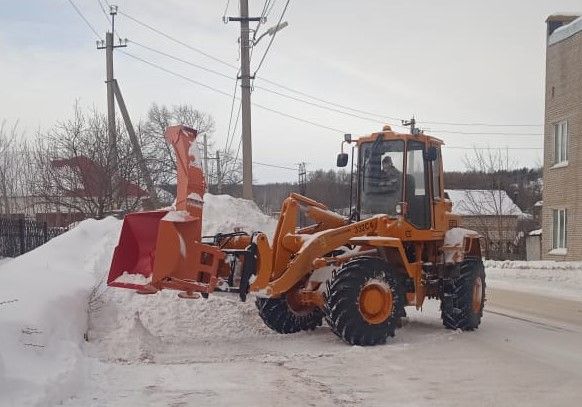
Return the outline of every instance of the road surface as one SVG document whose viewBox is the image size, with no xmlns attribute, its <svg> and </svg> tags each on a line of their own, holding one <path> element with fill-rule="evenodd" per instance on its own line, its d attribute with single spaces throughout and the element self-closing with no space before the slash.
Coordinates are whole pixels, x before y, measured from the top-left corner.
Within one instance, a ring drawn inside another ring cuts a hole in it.
<svg viewBox="0 0 582 407">
<path fill-rule="evenodd" d="M 163 342 L 159 341 L 143 341 L 144 353 L 138 358 L 116 361 L 107 357 L 109 351 L 98 344 L 90 344 L 88 350 L 96 359 L 90 370 L 91 378 L 65 406 L 126 406 L 130 405 L 171 406 L 209 405 L 214 406 L 304 406 L 387 406 L 582 406 L 582 303 L 523 293 L 490 289 L 482 327 L 474 332 L 457 332 L 443 329 L 439 317 L 437 302 L 430 302 L 421 313 L 409 310 L 409 321 L 388 345 L 369 348 L 353 347 L 343 344 L 325 327 L 309 333 L 259 336 L 235 340 Z"/>
</svg>

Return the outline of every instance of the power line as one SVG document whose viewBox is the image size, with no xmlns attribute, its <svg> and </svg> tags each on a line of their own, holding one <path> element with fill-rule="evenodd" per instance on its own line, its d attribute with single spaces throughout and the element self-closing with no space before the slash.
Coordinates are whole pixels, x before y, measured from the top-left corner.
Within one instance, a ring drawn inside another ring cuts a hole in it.
<svg viewBox="0 0 582 407">
<path fill-rule="evenodd" d="M 276 28 L 275 30 L 271 36 L 270 40 L 264 53 L 257 67 L 254 72 L 253 76 L 256 76 L 257 73 L 261 67 L 275 38 L 277 34 L 278 30 Z M 290 0 L 287 0 L 287 1 L 282 12 L 278 21 L 275 27 L 279 27 L 285 14 L 287 9 L 290 2 Z"/>
<path fill-rule="evenodd" d="M 436 124 L 440 125 L 461 126 L 468 126 L 491 127 L 543 127 L 543 124 L 498 124 L 478 122 L 461 123 L 457 122 L 449 122 L 427 121 L 422 121 L 423 124 Z"/>
<path fill-rule="evenodd" d="M 110 18 L 107 12 L 106 11 L 104 6 L 101 0 L 97 0 L 99 7 L 104 15 L 106 19 L 108 22 L 109 23 L 111 22 Z"/>
<path fill-rule="evenodd" d="M 85 23 L 95 35 L 98 39 L 102 39 L 100 35 L 97 31 L 80 10 L 72 0 L 68 0 L 69 4 L 73 7 L 76 12 Z"/>
<path fill-rule="evenodd" d="M 173 55 L 148 46 L 134 40 L 131 40 L 131 43 L 148 50 L 171 59 L 197 68 L 214 74 L 230 80 L 234 76 L 225 74 L 219 71 L 209 68 L 203 66 L 181 58 L 177 57 Z"/>
<path fill-rule="evenodd" d="M 259 21 L 258 21 L 253 33 L 253 37 L 251 43 L 252 44 L 254 44 L 259 29 L 261 25 L 266 18 L 266 13 L 268 6 L 271 1 L 272 0 L 265 0 L 265 2 L 263 6 L 263 9 L 261 13 Z"/>
<path fill-rule="evenodd" d="M 205 56 L 210 59 L 229 67 L 238 70 L 238 67 L 232 64 L 214 56 L 198 48 L 192 46 L 165 33 L 157 29 L 152 26 L 137 19 L 124 12 L 119 11 L 119 15 L 120 14 L 124 16 L 138 24 L 164 37 L 185 47 L 200 54 Z"/>
<path fill-rule="evenodd" d="M 232 120 L 233 116 L 234 106 L 236 99 L 236 95 L 238 86 L 238 75 L 235 81 L 232 100 L 231 105 L 229 116 L 228 124 L 227 135 L 225 143 L 225 151 L 228 151 L 228 148 L 231 131 Z M 238 120 L 238 113 L 237 115 L 237 122 Z M 233 134 L 234 136 L 234 131 Z"/>
<path fill-rule="evenodd" d="M 472 150 L 543 150 L 543 147 L 507 147 L 509 146 L 501 147 L 473 147 L 453 146 L 449 146 L 445 144 L 445 150 L 449 149 Z"/>
<path fill-rule="evenodd" d="M 442 129 L 438 129 L 430 130 L 426 130 L 432 134 L 443 133 L 453 134 L 474 135 L 488 135 L 511 136 L 543 136 L 543 133 L 519 133 L 497 132 L 484 132 L 458 131 Z"/>
<path fill-rule="evenodd" d="M 255 76 L 255 81 L 258 79 L 275 86 L 288 91 L 331 106 L 357 113 L 378 118 L 384 121 L 389 120 L 401 122 L 402 118 L 377 113 L 355 108 L 327 100 L 299 90 L 290 87 L 261 76 Z M 174 42 L 203 55 L 213 60 L 231 68 L 238 70 L 238 67 L 228 62 L 190 45 L 128 14 L 120 11 L 119 14 L 123 15 L 138 24 Z M 538 127 L 541 125 L 535 124 L 517 124 L 513 123 L 501 124 L 497 123 L 475 122 L 470 123 L 430 121 L 423 121 L 422 124 L 435 124 L 457 126 L 472 126 L 495 127 Z M 270 13 L 275 3 L 274 1 L 271 5 L 271 9 L 267 11 L 266 16 Z M 220 77 L 225 74 L 219 73 Z M 204 69 L 211 72 L 209 68 Z M 178 60 L 176 56 L 172 58 Z M 255 88 L 258 88 L 255 84 Z"/>
<path fill-rule="evenodd" d="M 227 97 L 233 97 L 229 93 L 214 87 L 195 80 L 186 76 L 170 70 L 150 61 L 144 59 L 124 51 L 121 51 L 122 54 L 163 71 L 167 73 L 203 87 Z M 332 131 L 344 134 L 347 132 L 341 129 L 336 128 L 305 119 L 262 105 L 253 103 L 253 105 L 261 109 L 301 122 L 313 125 L 313 126 Z"/>
<path fill-rule="evenodd" d="M 287 99 L 292 100 L 312 106 L 363 120 L 375 123 L 386 123 L 387 120 L 376 119 L 345 111 L 313 102 L 290 95 L 265 87 L 255 85 L 255 89 L 259 89 L 269 93 L 274 94 Z M 175 56 L 166 52 L 148 46 L 135 41 L 131 42 L 150 51 L 187 65 L 195 67 L 204 71 L 209 72 L 224 78 L 231 79 L 232 77 L 219 71 L 205 67 L 187 60 Z M 473 135 L 493 135 L 506 136 L 510 135 L 521 136 L 540 136 L 543 134 L 535 133 L 518 133 L 496 132 L 473 132 L 442 129 L 429 130 L 432 134 L 443 133 L 454 134 Z M 392 126 L 403 127 L 400 125 L 391 123 Z M 344 106 L 343 109 L 353 110 Z M 390 118 L 395 120 L 397 118 Z"/>
</svg>

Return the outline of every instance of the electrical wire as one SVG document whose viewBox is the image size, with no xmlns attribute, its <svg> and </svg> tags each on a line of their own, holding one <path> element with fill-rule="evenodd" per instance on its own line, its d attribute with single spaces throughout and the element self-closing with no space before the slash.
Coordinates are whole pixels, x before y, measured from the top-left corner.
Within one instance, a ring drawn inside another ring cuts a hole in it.
<svg viewBox="0 0 582 407">
<path fill-rule="evenodd" d="M 321 104 L 316 103 L 277 91 L 263 86 L 255 85 L 254 87 L 269 93 L 274 94 L 287 99 L 292 100 L 315 107 L 352 117 L 375 123 L 386 123 L 390 119 L 397 120 L 393 118 L 376 119 L 358 114 L 348 112 Z M 224 78 L 231 79 L 232 77 L 216 70 L 208 68 L 151 47 L 136 41 L 131 42 L 150 51 L 187 65 L 195 67 L 204 71 L 209 72 Z M 519 136 L 540 136 L 543 134 L 535 133 L 518 133 L 496 132 L 473 132 L 442 129 L 429 130 L 432 133 L 472 135 L 494 135 L 505 136 L 512 135 Z M 403 128 L 401 125 L 391 123 L 392 126 Z M 228 123 L 232 120 L 232 105 L 231 108 L 231 116 Z M 235 88 L 237 85 L 235 81 Z M 343 109 L 348 108 L 344 106 Z"/>
<path fill-rule="evenodd" d="M 256 76 L 257 73 L 261 67 L 271 47 L 278 32 L 277 28 L 275 30 L 271 36 L 270 40 L 257 67 L 254 72 L 253 76 Z M 279 27 L 285 14 L 287 9 L 290 2 L 290 0 L 287 0 L 279 19 L 275 27 Z"/>
<path fill-rule="evenodd" d="M 69 3 L 74 9 L 79 16 L 85 23 L 100 41 L 102 38 L 95 28 L 93 26 L 83 14 L 80 10 L 72 0 L 68 0 Z"/>
<path fill-rule="evenodd" d="M 453 146 L 449 146 L 445 144 L 445 149 L 447 150 L 451 149 L 466 150 L 543 150 L 543 147 L 510 147 L 506 146 L 492 147 L 473 147 Z"/>
<path fill-rule="evenodd" d="M 238 74 L 235 80 L 235 81 L 232 100 L 231 105 L 229 116 L 228 124 L 227 135 L 225 143 L 225 151 L 228 151 L 229 140 L 231 132 L 232 119 L 233 117 L 234 106 L 236 99 L 236 95 L 238 86 Z M 238 121 L 238 117 L 237 115 L 237 119 Z"/>
<path fill-rule="evenodd" d="M 232 79 L 232 75 L 228 75 L 216 70 L 209 68 L 203 66 L 184 59 L 180 58 L 168 53 L 151 47 L 141 43 L 134 40 L 131 40 L 130 42 L 140 47 L 171 59 L 191 66 L 200 69 L 204 71 L 209 72 L 227 79 Z"/>
<path fill-rule="evenodd" d="M 185 47 L 221 64 L 237 70 L 238 70 L 238 67 L 232 64 L 210 54 L 198 48 L 192 46 L 163 32 L 148 24 L 139 20 L 124 12 L 119 11 L 118 14 L 122 15 L 140 25 L 168 39 Z"/>
<path fill-rule="evenodd" d="M 255 82 L 259 80 L 293 93 L 334 107 L 369 116 L 375 117 L 383 121 L 390 120 L 400 122 L 402 118 L 377 113 L 355 108 L 342 104 L 330 101 L 314 95 L 293 88 L 261 76 L 257 76 L 255 70 Z M 239 67 L 188 44 L 124 12 L 117 12 L 138 24 L 168 39 L 189 49 L 206 56 L 213 60 L 238 71 Z M 423 124 L 433 124 L 457 126 L 464 126 L 503 127 L 539 127 L 539 124 L 523 124 L 509 123 L 505 124 L 481 122 L 466 122 L 468 123 L 445 121 L 422 121 Z M 266 16 L 270 13 L 275 3 L 274 1 L 271 5 L 271 10 L 267 11 Z M 211 71 L 207 67 L 206 70 Z M 218 74 L 222 76 L 225 74 Z M 253 85 L 257 88 L 257 85 Z"/>
<path fill-rule="evenodd" d="M 144 59 L 125 51 L 121 51 L 122 54 L 148 65 L 156 68 L 167 73 L 185 80 L 191 83 L 198 85 L 227 97 L 231 97 L 233 96 L 229 93 L 214 87 L 195 80 L 186 76 L 170 70 L 150 61 Z M 253 102 L 252 105 L 259 108 L 276 114 L 285 117 L 317 127 L 339 133 L 345 134 L 346 131 L 336 128 L 305 119 L 262 105 Z"/>
</svg>

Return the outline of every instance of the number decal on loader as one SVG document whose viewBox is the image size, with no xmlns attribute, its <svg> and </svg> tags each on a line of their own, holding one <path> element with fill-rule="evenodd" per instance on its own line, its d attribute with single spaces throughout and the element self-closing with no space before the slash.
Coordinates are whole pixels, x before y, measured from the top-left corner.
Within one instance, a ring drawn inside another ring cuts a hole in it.
<svg viewBox="0 0 582 407">
<path fill-rule="evenodd" d="M 365 223 L 357 225 L 354 226 L 354 230 L 356 234 L 364 233 L 373 229 L 374 229 L 375 223 L 375 221 L 370 221 Z"/>
</svg>

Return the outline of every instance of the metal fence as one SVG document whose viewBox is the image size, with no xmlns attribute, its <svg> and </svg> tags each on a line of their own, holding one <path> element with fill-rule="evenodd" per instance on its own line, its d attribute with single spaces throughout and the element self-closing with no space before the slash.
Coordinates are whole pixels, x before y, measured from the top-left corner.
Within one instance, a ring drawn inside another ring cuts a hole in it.
<svg viewBox="0 0 582 407">
<path fill-rule="evenodd" d="M 15 257 L 32 250 L 64 232 L 66 228 L 54 228 L 48 227 L 46 222 L 43 222 L 21 218 L 10 218 L 0 217 L 0 257 Z"/>
</svg>

